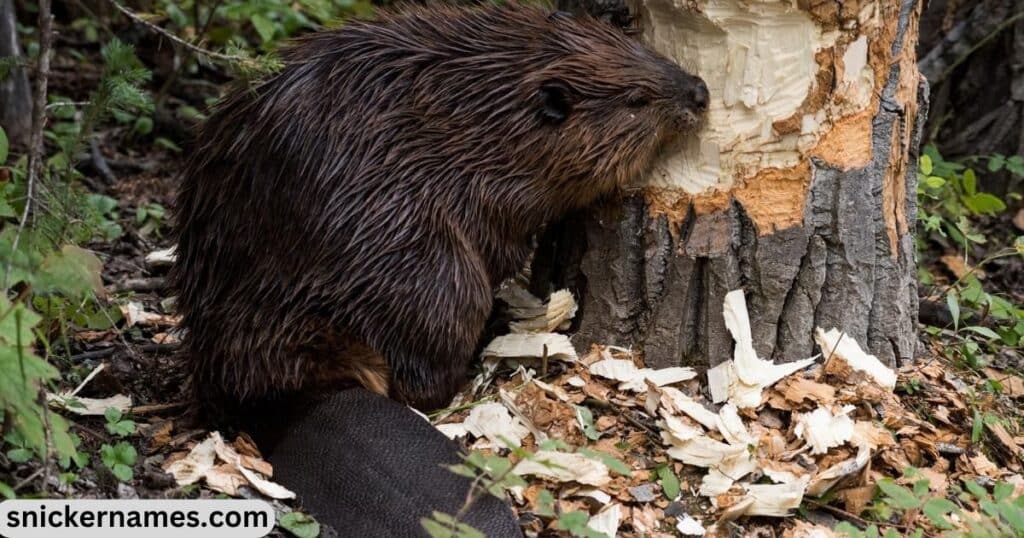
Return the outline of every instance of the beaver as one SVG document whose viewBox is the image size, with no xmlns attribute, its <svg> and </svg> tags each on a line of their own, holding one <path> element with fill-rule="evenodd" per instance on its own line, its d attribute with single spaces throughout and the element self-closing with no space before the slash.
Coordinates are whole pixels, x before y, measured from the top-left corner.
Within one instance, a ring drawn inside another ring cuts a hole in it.
<svg viewBox="0 0 1024 538">
<path fill-rule="evenodd" d="M 709 101 L 703 81 L 606 23 L 538 7 L 410 7 L 300 38 L 282 51 L 283 68 L 275 76 L 226 97 L 200 129 L 174 206 L 177 258 L 169 276 L 185 331 L 183 349 L 195 401 L 206 415 L 242 414 L 284 484 L 297 489 L 303 504 L 325 522 L 352 535 L 423 535 L 420 519 L 436 511 L 464 514 L 467 521 L 494 536 L 520 535 L 512 511 L 495 497 L 480 500 L 468 511 L 463 505 L 472 482 L 443 467 L 459 461 L 457 446 L 401 404 L 427 409 L 446 405 L 461 385 L 492 309 L 492 289 L 521 268 L 530 255 L 532 238 L 547 222 L 612 194 L 646 171 L 663 146 L 696 126 Z"/>
<path fill-rule="evenodd" d="M 702 80 L 607 23 L 536 6 L 411 7 L 302 37 L 280 51 L 283 67 L 275 76 L 225 98 L 201 128 L 175 203 L 177 260 L 170 273 L 185 334 L 183 345 L 194 393 L 205 402 L 247 402 L 299 393 L 323 393 L 353 382 L 422 410 L 445 406 L 459 389 L 492 308 L 492 289 L 521 268 L 530 254 L 532 238 L 547 222 L 614 192 L 646 171 L 664 144 L 695 127 L 708 103 L 708 91 Z"/>
</svg>

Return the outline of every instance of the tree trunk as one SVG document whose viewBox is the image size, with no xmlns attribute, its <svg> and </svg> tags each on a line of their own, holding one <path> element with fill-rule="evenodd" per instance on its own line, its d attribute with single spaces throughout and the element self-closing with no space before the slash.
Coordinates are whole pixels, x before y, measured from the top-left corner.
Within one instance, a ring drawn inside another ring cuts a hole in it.
<svg viewBox="0 0 1024 538">
<path fill-rule="evenodd" d="M 628 6 L 641 31 L 638 37 L 705 79 L 713 96 L 706 127 L 664 158 L 651 176 L 625 201 L 572 217 L 551 228 L 540 243 L 533 270 L 536 292 L 548 284 L 573 288 L 581 303 L 576 346 L 599 342 L 630 346 L 643 352 L 649 365 L 714 365 L 732 356 L 732 341 L 721 317 L 724 293 L 740 287 L 746 291 L 757 353 L 782 361 L 814 355 L 813 328 L 840 328 L 889 364 L 913 358 L 916 342 L 917 290 L 913 240 L 918 147 L 928 89 L 916 66 L 917 23 L 922 5 L 916 0 L 757 0 L 640 0 Z M 611 0 L 571 0 L 563 6 L 621 20 L 621 5 Z"/>
<path fill-rule="evenodd" d="M 0 123 L 11 142 L 23 146 L 27 145 L 31 126 L 31 93 L 28 78 L 23 68 L 19 66 L 12 69 L 6 77 L 0 77 Z M 21 53 L 17 38 L 15 9 L 12 0 L 0 0 L 0 58 L 21 58 Z"/>
</svg>

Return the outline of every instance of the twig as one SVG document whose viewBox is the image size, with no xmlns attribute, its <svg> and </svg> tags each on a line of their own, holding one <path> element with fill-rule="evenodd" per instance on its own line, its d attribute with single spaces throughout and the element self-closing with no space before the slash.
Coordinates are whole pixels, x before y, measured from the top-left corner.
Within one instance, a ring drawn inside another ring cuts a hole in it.
<svg viewBox="0 0 1024 538">
<path fill-rule="evenodd" d="M 163 277 L 150 277 L 148 278 L 132 278 L 111 286 L 111 291 L 117 293 L 129 291 L 136 292 L 150 292 L 160 290 L 164 288 L 167 280 Z"/>
<path fill-rule="evenodd" d="M 44 136 L 43 132 L 46 115 L 47 87 L 50 68 L 50 55 L 53 40 L 51 4 L 50 0 L 38 0 L 39 49 L 33 96 L 33 105 L 28 164 L 28 175 L 26 185 L 26 200 L 11 247 L 11 252 L 16 253 L 20 239 L 31 213 L 35 183 L 41 174 Z M 13 260 L 17 257 L 12 255 L 5 268 L 3 287 L 8 289 Z"/>
<path fill-rule="evenodd" d="M 169 92 L 171 87 L 177 80 L 185 69 L 190 63 L 191 58 L 185 58 L 174 70 L 161 87 L 154 101 L 154 106 L 158 108 L 162 106 Z M 209 11 L 206 21 L 193 38 L 192 43 L 198 45 L 205 36 L 217 12 L 224 0 L 215 0 Z M 194 18 L 195 24 L 199 25 L 199 9 L 200 1 L 196 0 L 193 5 L 194 9 Z"/>
<path fill-rule="evenodd" d="M 937 84 L 942 82 L 959 66 L 977 51 L 986 45 L 1005 30 L 1011 27 L 1024 17 L 1024 11 L 1020 11 L 1005 19 L 988 34 L 976 43 L 975 43 L 964 53 L 957 58 L 954 62 L 941 72 L 933 84 Z"/>
<path fill-rule="evenodd" d="M 40 475 L 43 471 L 43 467 L 40 467 L 24 479 L 15 485 L 12 489 L 16 492 L 21 489 L 27 485 Z"/>
<path fill-rule="evenodd" d="M 163 343 L 154 343 L 150 344 L 145 344 L 140 346 L 140 350 L 147 353 L 170 353 L 178 349 L 180 346 L 179 344 Z"/>
<path fill-rule="evenodd" d="M 143 405 L 137 406 L 131 408 L 131 413 L 136 416 L 140 415 L 160 413 L 161 412 L 185 407 L 189 404 L 186 402 L 172 402 L 168 403 Z"/>
<path fill-rule="evenodd" d="M 869 521 L 852 513 L 831 505 L 818 502 L 804 497 L 803 502 L 813 506 L 830 512 L 842 518 L 857 524 L 863 529 L 873 525 L 877 525 L 883 527 L 891 527 L 906 531 L 914 530 L 910 526 L 891 523 L 878 523 Z"/>
<path fill-rule="evenodd" d="M 227 62 L 245 63 L 251 61 L 250 58 L 211 51 L 190 43 L 159 26 L 152 23 L 146 20 L 134 12 L 123 6 L 115 0 L 109 0 L 112 5 L 119 11 L 132 20 L 149 28 L 175 43 L 193 52 L 202 56 Z"/>
<path fill-rule="evenodd" d="M 90 137 L 89 146 L 90 144 L 90 152 L 91 164 L 106 185 L 113 185 L 117 183 L 117 177 L 113 172 L 101 152 L 97 141 L 94 137 Z"/>
<path fill-rule="evenodd" d="M 112 346 L 106 348 L 85 352 L 70 356 L 69 360 L 72 362 L 79 362 L 91 359 L 105 358 L 113 354 L 116 348 Z"/>
</svg>

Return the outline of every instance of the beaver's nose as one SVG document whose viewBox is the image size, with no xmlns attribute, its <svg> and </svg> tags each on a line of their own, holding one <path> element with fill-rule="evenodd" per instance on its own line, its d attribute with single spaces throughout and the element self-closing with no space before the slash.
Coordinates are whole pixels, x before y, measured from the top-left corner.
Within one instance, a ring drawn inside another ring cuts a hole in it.
<svg viewBox="0 0 1024 538">
<path fill-rule="evenodd" d="M 707 110 L 709 103 L 709 92 L 705 82 L 699 79 L 697 79 L 691 86 L 687 96 L 688 100 L 687 104 L 691 106 L 696 110 L 700 112 Z"/>
</svg>

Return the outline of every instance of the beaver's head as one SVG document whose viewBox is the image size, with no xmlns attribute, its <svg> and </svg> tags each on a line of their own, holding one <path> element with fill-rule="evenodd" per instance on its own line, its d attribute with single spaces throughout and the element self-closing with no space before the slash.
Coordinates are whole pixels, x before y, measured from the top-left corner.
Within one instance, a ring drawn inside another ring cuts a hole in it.
<svg viewBox="0 0 1024 538">
<path fill-rule="evenodd" d="M 709 92 L 703 80 L 685 71 L 673 62 L 607 24 L 588 18 L 556 13 L 546 20 L 547 29 L 542 47 L 545 62 L 524 79 L 524 86 L 533 90 L 530 102 L 536 147 L 554 164 L 547 171 L 553 181 L 563 178 L 597 184 L 599 192 L 623 185 L 647 169 L 658 150 L 668 141 L 695 129 L 709 106 Z"/>
<path fill-rule="evenodd" d="M 426 131 L 445 134 L 433 147 L 436 152 L 451 152 L 461 171 L 503 170 L 488 182 L 493 193 L 520 189 L 496 187 L 493 182 L 515 182 L 526 179 L 534 186 L 556 195 L 563 206 L 580 206 L 634 179 L 649 167 L 659 149 L 668 141 L 695 128 L 709 105 L 706 83 L 612 25 L 591 18 L 525 6 L 489 7 L 467 9 L 437 8 L 400 13 L 366 36 L 379 39 L 382 31 L 400 44 L 392 56 L 377 59 L 409 68 L 401 74 L 392 71 L 390 91 L 409 89 L 412 95 L 411 111 L 423 120 Z M 402 75 L 413 78 L 408 87 Z"/>
</svg>

